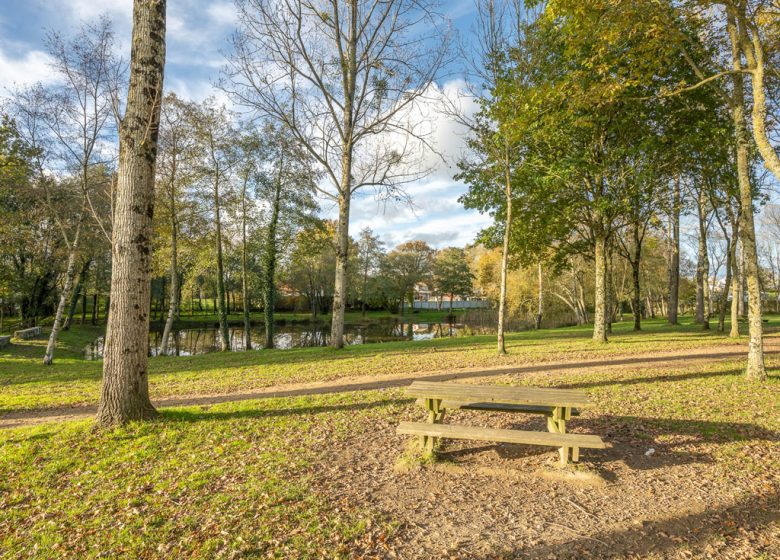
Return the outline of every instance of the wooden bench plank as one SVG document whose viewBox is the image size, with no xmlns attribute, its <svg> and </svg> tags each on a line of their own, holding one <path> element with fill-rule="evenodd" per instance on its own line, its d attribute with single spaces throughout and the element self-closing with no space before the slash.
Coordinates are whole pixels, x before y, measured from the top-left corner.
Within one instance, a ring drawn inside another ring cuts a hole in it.
<svg viewBox="0 0 780 560">
<path fill-rule="evenodd" d="M 540 388 L 489 386 L 483 386 L 436 382 L 414 381 L 406 390 L 406 394 L 413 397 L 426 398 L 466 402 L 492 402 L 508 404 L 538 405 L 556 407 L 589 407 L 591 403 L 586 393 L 575 390 Z"/>
<path fill-rule="evenodd" d="M 599 449 L 605 449 L 606 445 L 599 436 L 594 435 L 550 433 L 476 427 L 446 424 L 436 424 L 413 422 L 401 422 L 397 428 L 396 433 L 403 434 L 441 438 L 474 440 L 558 447 L 575 447 Z"/>
<path fill-rule="evenodd" d="M 491 402 L 463 402 L 444 400 L 441 405 L 445 409 L 461 409 L 480 410 L 510 412 L 518 412 L 536 414 L 552 414 L 555 407 L 551 406 L 537 405 L 510 404 Z M 576 416 L 580 416 L 580 411 L 576 409 L 572 409 L 571 415 Z"/>
<path fill-rule="evenodd" d="M 16 331 L 14 333 L 14 337 L 18 339 L 29 339 L 38 336 L 43 332 L 40 326 L 35 326 L 37 327 L 33 327 Z"/>
</svg>

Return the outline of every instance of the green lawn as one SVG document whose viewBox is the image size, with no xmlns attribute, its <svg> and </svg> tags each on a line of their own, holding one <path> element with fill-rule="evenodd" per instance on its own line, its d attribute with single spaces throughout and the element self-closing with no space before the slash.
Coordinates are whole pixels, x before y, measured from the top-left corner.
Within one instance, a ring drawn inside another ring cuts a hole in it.
<svg viewBox="0 0 780 560">
<path fill-rule="evenodd" d="M 398 389 L 266 400 L 162 410 L 160 420 L 103 433 L 93 431 L 89 420 L 0 431 L 0 558 L 222 558 L 267 557 L 290 558 L 359 558 L 404 545 L 410 524 L 365 502 L 337 498 L 344 488 L 321 480 L 328 460 L 322 449 L 364 440 L 372 442 L 388 463 L 376 468 L 392 470 L 392 457 L 401 453 L 405 440 L 392 435 L 393 427 L 400 419 L 419 418 L 421 413 Z M 675 457 L 655 477 L 667 477 L 692 456 L 686 445 L 706 450 L 708 458 L 701 468 L 714 473 L 712 493 L 737 493 L 750 502 L 777 495 L 780 462 L 777 359 L 771 357 L 770 381 L 764 385 L 745 384 L 741 360 L 636 370 L 629 364 L 607 371 L 591 370 L 501 378 L 500 382 L 576 387 L 588 391 L 596 405 L 576 422 L 588 424 L 608 439 L 636 441 L 640 457 L 647 445 L 670 446 L 665 455 Z M 492 338 L 484 337 L 353 347 L 342 352 L 320 349 L 152 359 L 152 395 L 221 390 L 296 380 L 333 378 L 346 375 L 405 371 L 418 372 L 434 368 L 523 363 L 525 359 L 569 359 L 726 343 L 716 333 L 703 334 L 692 327 L 668 328 L 655 321 L 644 335 L 633 335 L 622 327 L 608 346 L 592 346 L 584 328 L 511 335 L 509 358 L 495 358 Z M 7 353 L 2 357 L 2 397 L 5 410 L 94 400 L 101 366 L 74 358 L 85 334 L 75 331 L 64 336 L 60 364 L 45 370 L 32 361 L 36 346 Z M 578 490 L 537 481 L 541 498 L 564 510 L 568 500 L 582 500 Z M 721 531 L 698 533 L 696 555 L 711 543 L 716 558 L 735 528 L 725 521 Z M 605 490 L 589 490 L 592 499 L 637 477 L 639 488 L 649 485 L 642 469 L 625 472 Z M 455 482 L 476 492 L 482 478 L 461 477 Z M 525 504 L 507 500 L 506 505 L 522 517 Z M 484 504 L 464 504 L 477 519 Z M 431 489 L 443 475 L 430 472 Z M 409 508 L 426 504 L 427 492 Z M 669 541 L 673 552 L 684 545 Z"/>
<path fill-rule="evenodd" d="M 188 357 L 158 357 L 150 359 L 150 390 L 153 398 L 245 391 L 286 383 L 321 381 L 361 375 L 409 374 L 470 368 L 524 365 L 531 360 L 538 362 L 597 359 L 612 356 L 687 349 L 713 345 L 724 347 L 736 342 L 714 331 L 704 332 L 696 325 L 668 326 L 661 320 L 645 321 L 643 333 L 634 333 L 629 322 L 616 324 L 610 344 L 594 345 L 590 340 L 590 327 L 584 326 L 509 334 L 507 342 L 509 356 L 496 356 L 494 335 L 458 337 L 414 342 L 396 342 L 350 346 L 340 351 L 329 348 L 315 348 L 211 354 Z M 49 367 L 39 365 L 47 342 L 43 339 L 16 343 L 0 351 L 0 415 L 13 411 L 69 405 L 93 404 L 97 401 L 101 374 L 101 362 L 82 360 L 82 348 L 99 333 L 99 327 L 75 327 L 62 335 L 55 364 Z M 780 319 L 774 316 L 768 325 L 767 331 L 776 331 L 780 325 Z"/>
</svg>

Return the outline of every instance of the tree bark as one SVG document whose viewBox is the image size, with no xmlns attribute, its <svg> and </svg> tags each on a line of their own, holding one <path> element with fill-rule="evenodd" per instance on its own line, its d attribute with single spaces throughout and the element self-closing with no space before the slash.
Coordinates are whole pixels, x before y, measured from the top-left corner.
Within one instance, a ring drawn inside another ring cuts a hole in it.
<svg viewBox="0 0 780 560">
<path fill-rule="evenodd" d="M 607 306 L 607 283 L 606 279 L 607 267 L 607 239 L 605 235 L 599 233 L 595 240 L 595 292 L 593 341 L 599 343 L 603 343 L 607 342 L 606 320 Z"/>
<path fill-rule="evenodd" d="M 178 270 L 178 222 L 176 212 L 176 206 L 174 186 L 172 183 L 170 189 L 171 225 L 171 250 L 170 273 L 170 289 L 171 293 L 166 321 L 163 332 L 160 344 L 160 354 L 168 354 L 168 344 L 174 321 L 178 313 L 179 299 L 179 290 L 178 283 L 179 279 Z"/>
<path fill-rule="evenodd" d="M 674 181 L 671 217 L 671 253 L 668 284 L 669 288 L 668 301 L 668 323 L 674 325 L 678 324 L 679 288 L 680 260 L 680 179 L 678 175 Z"/>
<path fill-rule="evenodd" d="M 709 314 L 707 308 L 707 304 L 709 297 L 709 262 L 707 246 L 707 214 L 705 205 L 704 188 L 703 184 L 697 192 L 697 209 L 699 234 L 698 245 L 698 253 L 696 279 L 697 284 L 696 289 L 696 322 L 702 324 L 703 330 L 709 330 Z"/>
<path fill-rule="evenodd" d="M 511 177 L 510 172 L 508 146 L 505 140 L 504 151 L 504 190 L 506 209 L 506 215 L 502 249 L 499 295 L 498 321 L 497 328 L 497 351 L 500 356 L 506 354 L 505 336 L 507 297 L 508 264 L 512 221 L 513 217 Z"/>
<path fill-rule="evenodd" d="M 333 347 L 339 349 L 343 348 L 344 318 L 346 298 L 349 237 L 348 229 L 349 225 L 350 196 L 347 192 L 339 197 L 339 214 L 336 244 L 336 264 L 331 331 L 331 342 Z M 345 182 L 350 181 L 346 177 Z"/>
<path fill-rule="evenodd" d="M 77 278 L 75 286 L 73 287 L 71 299 L 66 317 L 63 323 L 62 330 L 68 331 L 73 321 L 73 318 L 85 285 L 90 265 L 91 267 L 92 260 L 88 258 L 85 262 Z"/>
<path fill-rule="evenodd" d="M 733 91 L 732 115 L 735 129 L 737 158 L 737 173 L 739 182 L 740 204 L 740 231 L 748 295 L 749 350 L 746 377 L 755 381 L 765 381 L 767 377 L 764 363 L 763 344 L 763 332 L 760 285 L 753 210 L 753 195 L 750 180 L 750 169 L 749 154 L 750 146 L 745 111 L 746 103 L 744 91 L 744 78 L 741 73 L 742 63 L 738 46 L 738 34 L 733 15 L 729 14 L 727 24 L 732 44 L 732 56 L 733 68 L 736 72 L 732 75 Z"/>
<path fill-rule="evenodd" d="M 149 315 L 154 198 L 154 180 L 165 58 L 165 22 L 166 0 L 134 0 L 130 80 L 125 115 L 120 127 L 120 150 L 112 244 L 113 267 L 111 278 L 111 295 L 104 351 L 103 380 L 97 414 L 97 426 L 107 427 L 152 417 L 157 414 L 149 399 L 148 386 Z"/>
<path fill-rule="evenodd" d="M 244 178 L 241 198 L 242 212 L 242 242 L 241 265 L 242 295 L 242 304 L 244 335 L 244 349 L 247 351 L 252 349 L 250 311 L 250 305 L 248 285 L 248 259 L 246 230 L 247 226 L 247 217 L 246 194 L 248 179 L 248 172 Z"/>
<path fill-rule="evenodd" d="M 277 177 L 272 206 L 272 210 L 268 226 L 264 259 L 264 287 L 263 291 L 265 322 L 265 336 L 264 347 L 269 349 L 274 347 L 274 337 L 275 277 L 277 262 L 277 235 L 278 223 L 281 205 L 283 160 L 279 162 L 280 170 Z"/>
<path fill-rule="evenodd" d="M 219 182 L 219 175 L 214 177 L 213 193 L 214 201 L 215 223 L 216 260 L 217 268 L 217 299 L 216 304 L 219 323 L 220 345 L 221 352 L 230 350 L 230 345 L 226 304 L 226 297 L 224 275 L 224 267 L 221 220 L 221 212 Z"/>
<path fill-rule="evenodd" d="M 543 306 L 544 302 L 543 295 L 543 277 L 542 264 L 540 260 L 537 265 L 537 270 L 538 276 L 537 280 L 538 284 L 538 291 L 537 312 L 535 320 L 535 326 L 536 330 L 540 330 L 541 328 L 543 313 Z"/>
<path fill-rule="evenodd" d="M 66 271 L 65 280 L 56 311 L 55 316 L 43 361 L 44 366 L 53 364 L 54 354 L 59 333 L 62 326 L 64 310 L 72 289 L 75 273 L 75 267 L 79 249 L 79 245 L 84 209 L 80 213 L 73 239 L 70 245 Z"/>
</svg>

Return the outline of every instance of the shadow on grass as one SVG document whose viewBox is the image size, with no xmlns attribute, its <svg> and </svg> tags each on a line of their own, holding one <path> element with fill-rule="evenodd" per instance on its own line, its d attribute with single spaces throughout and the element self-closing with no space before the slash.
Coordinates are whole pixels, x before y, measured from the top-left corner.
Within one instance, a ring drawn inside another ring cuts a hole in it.
<svg viewBox="0 0 780 560">
<path fill-rule="evenodd" d="M 214 421 L 240 419 L 259 419 L 273 417 L 298 416 L 308 416 L 346 411 L 357 411 L 384 407 L 399 404 L 399 399 L 382 399 L 374 401 L 366 402 L 346 403 L 326 405 L 301 406 L 289 408 L 267 408 L 245 409 L 229 411 L 218 411 L 202 410 L 198 411 L 188 410 L 160 410 L 161 418 L 166 421 L 185 422 Z"/>
<path fill-rule="evenodd" d="M 620 530 L 610 530 L 584 535 L 551 522 L 548 531 L 559 532 L 565 539 L 564 543 L 538 545 L 515 550 L 500 549 L 488 554 L 487 557 L 579 559 L 585 556 L 594 558 L 655 557 L 678 557 L 677 551 L 696 551 L 703 552 L 707 544 L 715 540 L 726 541 L 726 546 L 734 546 L 728 541 L 739 539 L 753 543 L 753 550 L 731 550 L 733 557 L 770 558 L 772 553 L 777 553 L 778 544 L 761 546 L 761 539 L 750 539 L 748 535 L 780 521 L 780 497 L 777 491 L 766 495 L 754 495 L 746 497 L 732 505 L 658 521 L 635 520 L 635 528 Z M 764 542 L 771 543 L 769 535 Z M 766 556 L 754 556 L 763 552 Z M 751 556 L 737 556 L 742 554 L 751 554 Z"/>
</svg>

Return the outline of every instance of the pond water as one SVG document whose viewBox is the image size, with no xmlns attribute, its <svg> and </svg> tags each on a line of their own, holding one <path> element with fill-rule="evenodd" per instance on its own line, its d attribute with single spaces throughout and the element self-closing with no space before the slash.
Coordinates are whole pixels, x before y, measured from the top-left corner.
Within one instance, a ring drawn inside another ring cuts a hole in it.
<svg viewBox="0 0 780 560">
<path fill-rule="evenodd" d="M 353 345 L 397 341 L 416 341 L 455 336 L 465 328 L 462 323 L 404 323 L 392 321 L 345 325 L 345 344 Z M 330 342 L 330 323 L 307 323 L 309 324 L 277 325 L 274 341 L 276 347 L 282 349 L 327 346 Z M 184 328 L 173 331 L 168 344 L 168 354 L 187 356 L 219 351 L 220 347 L 218 329 L 213 327 Z M 229 332 L 232 351 L 244 351 L 243 327 L 231 326 Z M 85 358 L 94 360 L 102 358 L 104 337 L 100 336 L 96 340 L 85 347 Z M 160 355 L 161 351 L 162 328 L 152 327 L 150 334 L 150 355 Z M 252 344 L 259 349 L 264 339 L 264 329 L 262 325 L 252 327 Z"/>
</svg>

